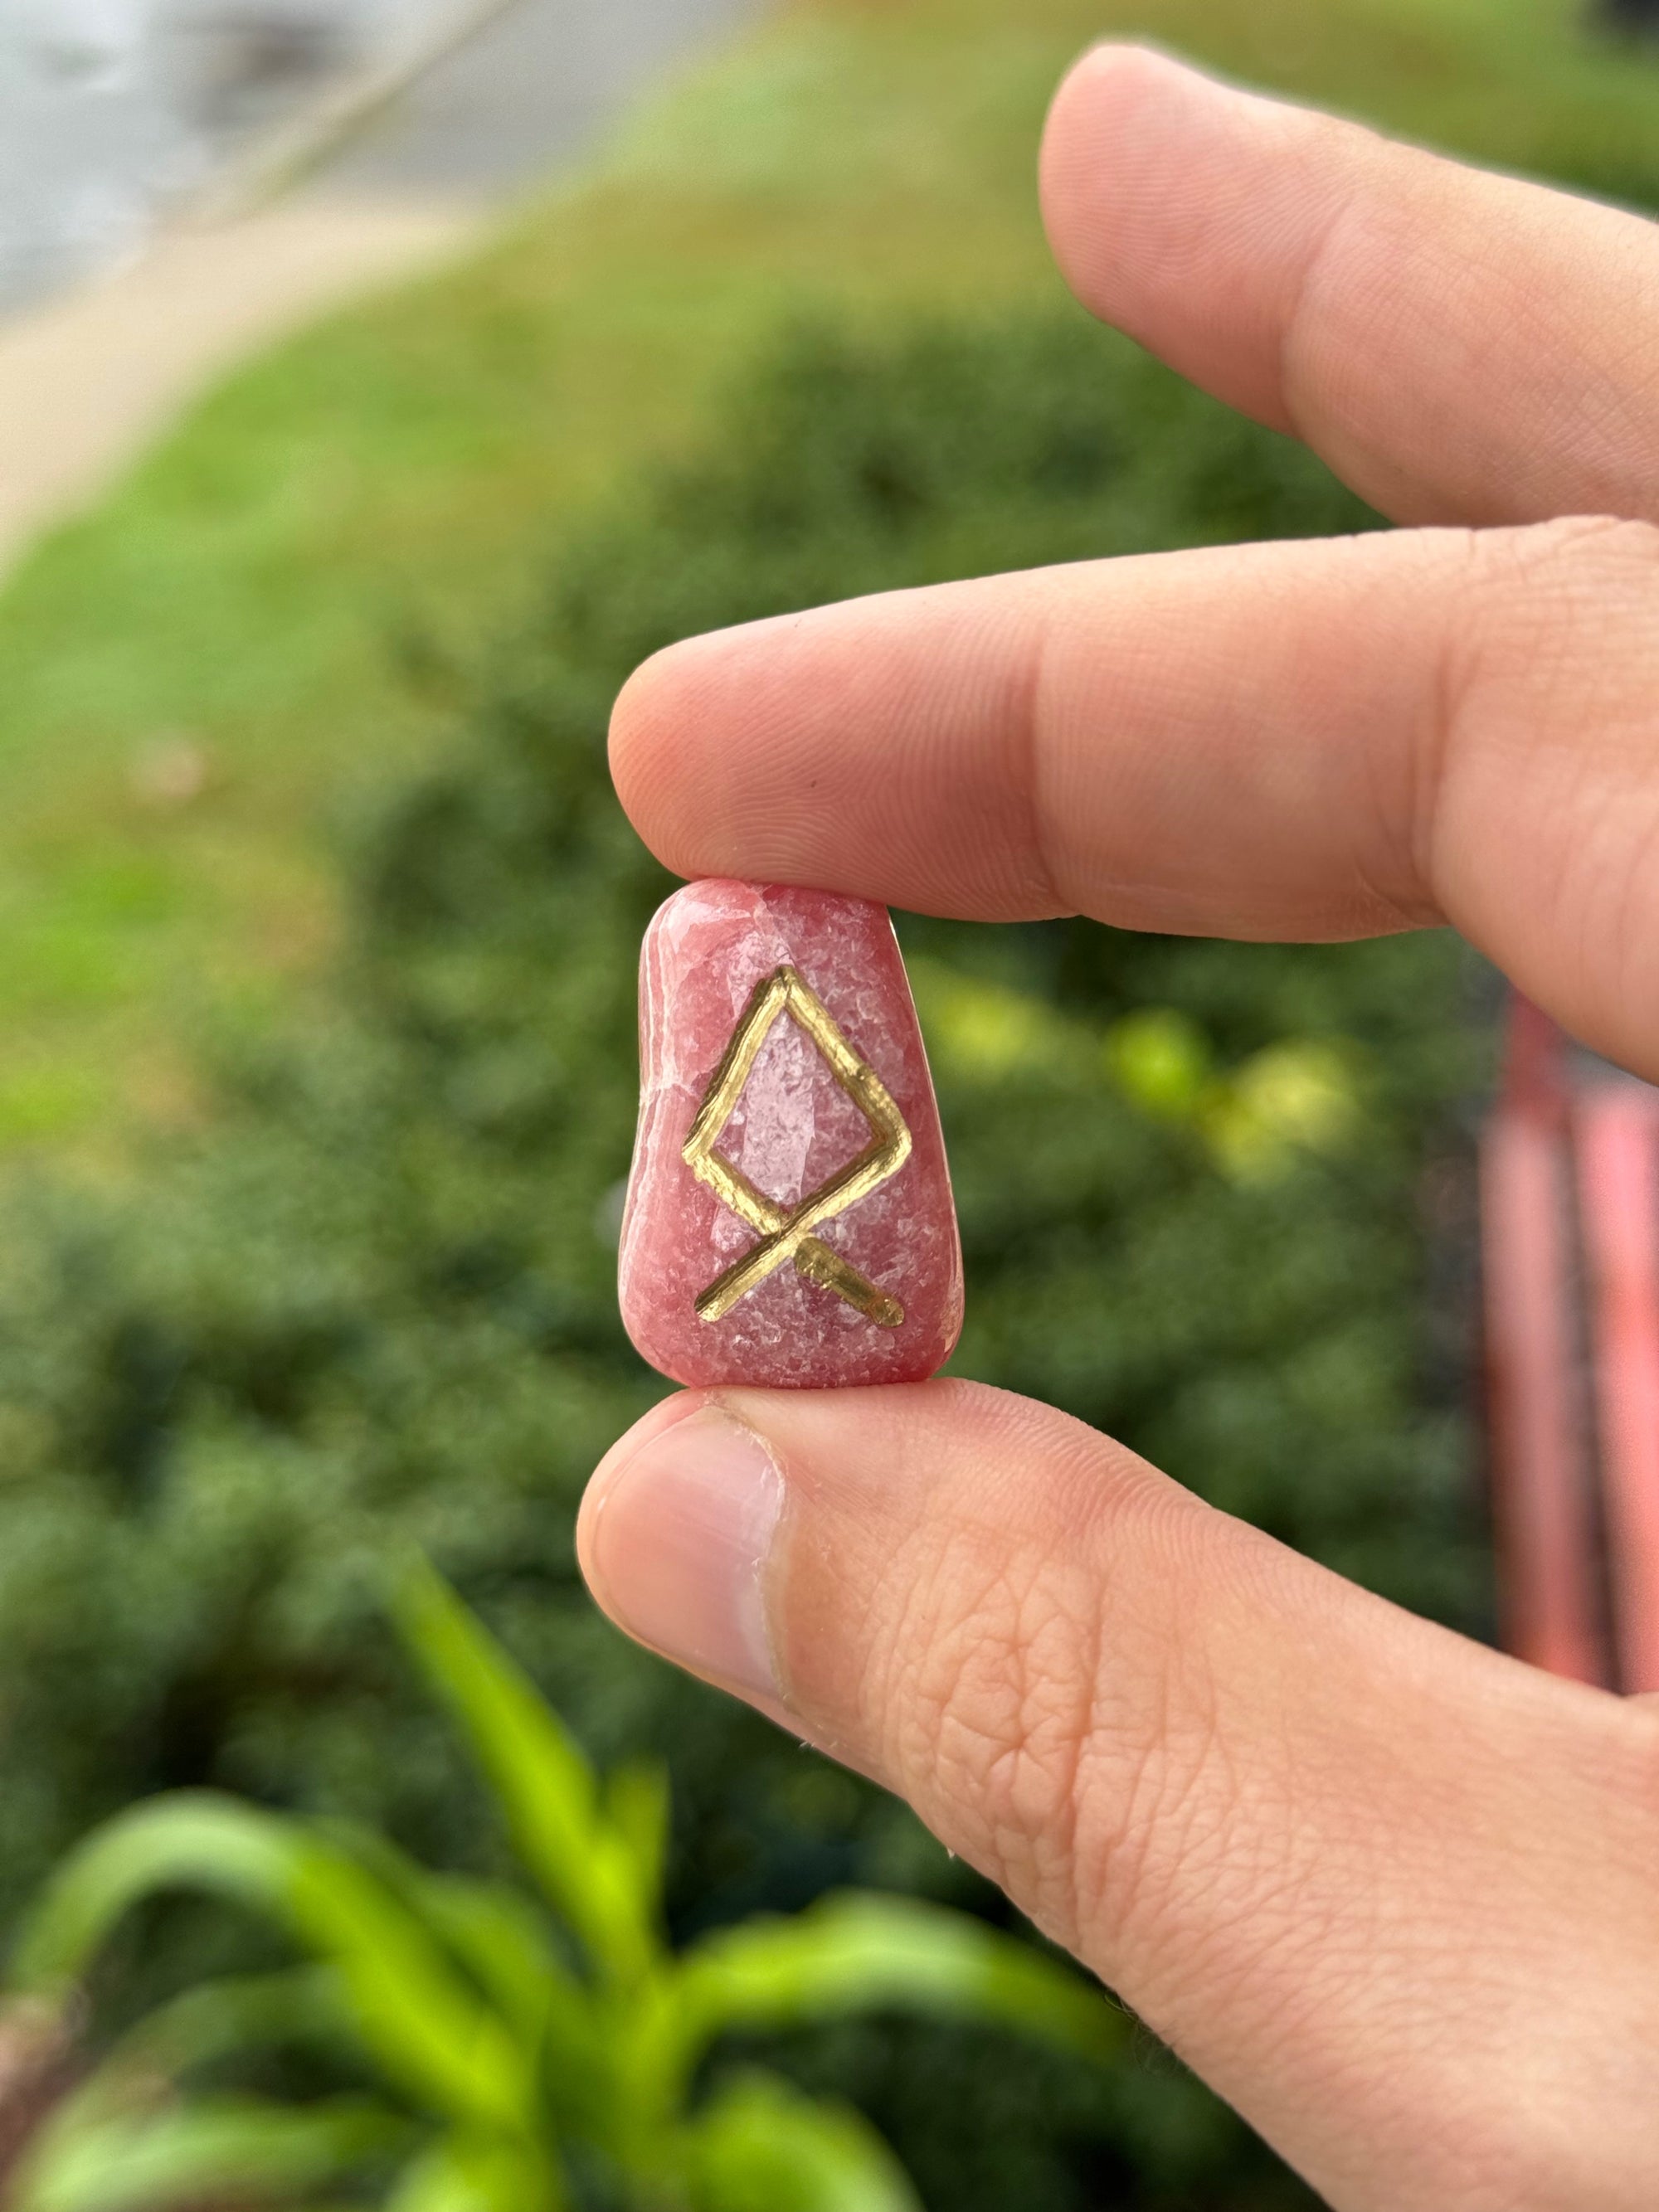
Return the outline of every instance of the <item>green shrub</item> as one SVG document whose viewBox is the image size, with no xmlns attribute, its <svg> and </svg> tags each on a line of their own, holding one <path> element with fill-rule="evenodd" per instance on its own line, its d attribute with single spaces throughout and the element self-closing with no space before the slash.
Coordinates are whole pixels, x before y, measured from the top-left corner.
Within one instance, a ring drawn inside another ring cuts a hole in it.
<svg viewBox="0 0 1659 2212">
<path fill-rule="evenodd" d="M 663 1387 L 631 1355 L 616 1322 L 613 1243 L 635 1110 L 634 965 L 640 929 L 668 884 L 620 817 L 604 769 L 607 705 L 633 663 L 684 632 L 854 592 L 1133 548 L 1366 527 L 1371 519 L 1300 448 L 1237 419 L 1071 314 L 1035 326 L 934 328 L 877 342 L 804 332 L 733 398 L 725 443 L 574 537 L 556 559 L 538 618 L 482 670 L 452 672 L 471 702 L 449 759 L 389 799 L 350 854 L 356 918 L 333 1018 L 257 1062 L 228 1068 L 216 1127 L 119 1204 L 59 1191 L 18 1194 L 0 1227 L 0 1857 L 14 1897 L 86 1823 L 148 1790 L 205 1784 L 382 1823 L 428 1858 L 487 1865 L 490 1853 L 445 1741 L 403 1687 L 375 1600 L 387 1545 L 417 1542 L 520 1654 L 599 1758 L 656 1752 L 672 1767 L 677 1817 L 669 1909 L 680 1934 L 856 1880 L 1000 1908 L 876 1791 L 801 1754 L 765 1724 L 628 1648 L 591 1613 L 571 1565 L 574 1501 L 599 1451 Z M 1462 1399 L 1468 1189 L 1455 1111 L 1471 1079 L 1458 954 L 1442 937 L 1340 948 L 1243 947 L 1139 938 L 1071 922 L 994 932 L 903 921 L 933 1042 L 967 1247 L 969 1319 L 957 1369 L 1046 1396 L 1121 1436 L 1208 1497 L 1405 1602 L 1477 1628 L 1486 1613 Z M 973 2033 L 888 2027 L 787 2045 L 801 2079 L 837 2079 L 875 2111 L 933 2206 L 1066 2212 L 1113 2189 L 1124 2204 L 1262 2205 L 1304 2200 L 1182 2076 L 1148 2061 L 1103 2099 L 1046 2059 L 1010 2061 Z"/>
</svg>

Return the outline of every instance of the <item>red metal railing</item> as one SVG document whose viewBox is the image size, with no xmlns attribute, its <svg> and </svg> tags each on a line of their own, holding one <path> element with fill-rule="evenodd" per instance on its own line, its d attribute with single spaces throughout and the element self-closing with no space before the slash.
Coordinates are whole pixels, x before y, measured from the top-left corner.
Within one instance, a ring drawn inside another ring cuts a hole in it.
<svg viewBox="0 0 1659 2212">
<path fill-rule="evenodd" d="M 1579 1061 L 1556 1026 L 1525 1000 L 1514 1005 L 1502 1095 L 1483 1132 L 1480 1162 L 1483 1259 L 1494 1513 L 1505 1644 L 1521 1656 L 1559 1674 L 1629 1692 L 1659 1689 L 1659 1091 L 1597 1064 Z"/>
</svg>

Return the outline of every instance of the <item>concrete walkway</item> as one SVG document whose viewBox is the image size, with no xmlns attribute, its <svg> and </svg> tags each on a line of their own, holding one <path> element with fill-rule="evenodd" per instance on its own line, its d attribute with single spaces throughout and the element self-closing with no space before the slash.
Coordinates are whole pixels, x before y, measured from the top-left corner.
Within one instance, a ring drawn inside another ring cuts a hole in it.
<svg viewBox="0 0 1659 2212">
<path fill-rule="evenodd" d="M 513 0 L 392 100 L 374 107 L 298 187 L 271 205 L 164 233 L 138 264 L 0 325 L 0 578 L 38 532 L 82 508 L 198 395 L 238 360 L 362 290 L 402 278 L 459 252 L 504 199 L 580 159 L 632 95 L 699 44 L 758 13 L 760 0 Z"/>
<path fill-rule="evenodd" d="M 409 274 L 453 252 L 470 236 L 476 216 L 470 209 L 365 201 L 328 207 L 279 207 L 219 226 L 165 234 L 139 264 L 0 326 L 0 577 L 40 531 L 82 508 L 221 374 L 271 339 L 372 285 Z"/>
</svg>

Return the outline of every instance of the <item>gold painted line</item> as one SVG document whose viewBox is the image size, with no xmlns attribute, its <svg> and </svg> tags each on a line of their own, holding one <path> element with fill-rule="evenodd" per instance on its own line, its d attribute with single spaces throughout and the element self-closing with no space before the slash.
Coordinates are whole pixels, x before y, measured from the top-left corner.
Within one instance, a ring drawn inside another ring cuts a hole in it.
<svg viewBox="0 0 1659 2212">
<path fill-rule="evenodd" d="M 902 1306 L 810 1232 L 869 1195 L 902 1166 L 912 1151 L 912 1135 L 890 1095 L 871 1067 L 861 1060 L 797 969 L 783 966 L 757 985 L 714 1071 L 682 1149 L 684 1161 L 728 1209 L 760 1234 L 760 1242 L 697 1296 L 695 1310 L 704 1322 L 716 1321 L 788 1260 L 805 1279 L 835 1292 L 880 1327 L 896 1327 L 903 1319 Z M 714 1149 L 773 1026 L 787 1012 L 803 1030 L 872 1128 L 872 1142 L 863 1152 L 790 1211 L 764 1195 Z"/>
</svg>

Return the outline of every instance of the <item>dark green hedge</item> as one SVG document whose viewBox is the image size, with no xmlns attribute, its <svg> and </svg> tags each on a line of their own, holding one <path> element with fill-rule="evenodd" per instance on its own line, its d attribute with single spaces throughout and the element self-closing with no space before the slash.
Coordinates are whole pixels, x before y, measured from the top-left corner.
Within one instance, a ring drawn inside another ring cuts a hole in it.
<svg viewBox="0 0 1659 2212">
<path fill-rule="evenodd" d="M 932 329 L 878 343 L 803 333 L 733 398 L 726 433 L 696 466 L 650 483 L 564 549 L 527 631 L 464 680 L 468 699 L 447 763 L 392 797 L 350 860 L 355 918 L 333 1019 L 224 1074 L 225 1107 L 210 1135 L 117 1205 L 36 1188 L 7 1199 L 0 1252 L 0 1862 L 13 1899 L 70 1835 L 134 1794 L 198 1780 L 386 1819 L 422 1850 L 463 1860 L 490 1852 L 452 1753 L 395 1660 L 379 1613 L 382 1562 L 406 1541 L 422 1544 L 526 1658 L 600 1755 L 653 1745 L 672 1763 L 680 1811 L 675 1910 L 688 1926 L 857 1879 L 993 1901 L 878 1796 L 623 1644 L 590 1613 L 570 1560 L 573 1504 L 594 1459 L 662 1387 L 629 1352 L 615 1317 L 613 1240 L 635 1109 L 634 966 L 640 929 L 668 884 L 619 816 L 604 769 L 607 706 L 627 669 L 657 645 L 696 629 L 868 589 L 1121 550 L 1366 527 L 1371 520 L 1302 451 L 1232 416 L 1069 315 L 1034 327 Z M 996 933 L 914 920 L 902 931 L 941 1014 L 938 1073 L 963 1213 L 970 1299 L 961 1370 L 1048 1396 L 1122 1436 L 1207 1496 L 1408 1603 L 1478 1629 L 1486 1603 L 1463 1408 L 1468 1201 L 1456 1107 L 1472 1081 L 1459 956 L 1444 939 L 1291 951 L 1140 939 L 1072 922 Z M 939 2211 L 1303 2203 L 1266 2154 L 1155 2052 L 1103 2096 L 1046 2059 L 899 2027 L 801 2042 L 791 2063 L 856 2093 L 892 2135 Z M 1269 1174 L 1228 1173 L 1199 1119 L 1138 1106 L 1109 1073 L 1115 1024 L 1146 1008 L 1175 1011 L 1224 1073 L 1285 1039 L 1335 1041 L 1362 1118 L 1334 1148 L 1287 1151 Z M 1042 1048 L 987 1053 L 961 1003 L 1037 1036 Z"/>
</svg>

